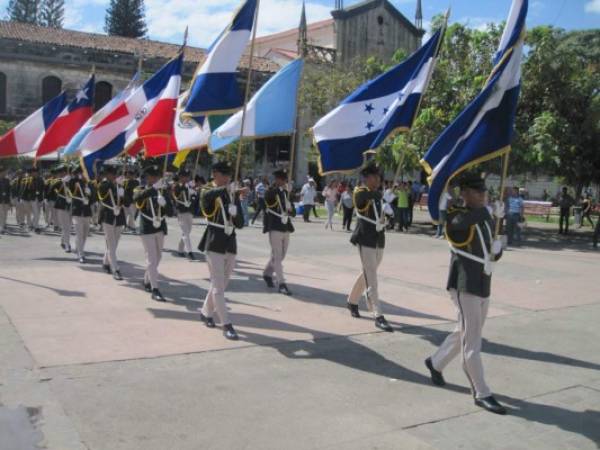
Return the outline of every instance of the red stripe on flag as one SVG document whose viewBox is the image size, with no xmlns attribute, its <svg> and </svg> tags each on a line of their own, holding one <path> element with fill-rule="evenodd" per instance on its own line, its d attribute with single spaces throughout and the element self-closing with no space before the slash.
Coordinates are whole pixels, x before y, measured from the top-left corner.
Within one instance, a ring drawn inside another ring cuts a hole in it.
<svg viewBox="0 0 600 450">
<path fill-rule="evenodd" d="M 11 156 L 17 155 L 18 151 L 15 138 L 14 130 L 10 130 L 0 138 L 0 157 Z"/>
<path fill-rule="evenodd" d="M 107 116 L 97 124 L 95 128 L 98 128 L 110 123 L 118 120 L 129 115 L 129 111 L 126 104 L 124 102 L 116 108 Z"/>
<path fill-rule="evenodd" d="M 173 126 L 177 104 L 177 99 L 161 99 L 155 106 L 150 113 L 144 120 L 138 129 L 138 135 L 141 139 L 146 136 L 159 135 L 169 135 L 173 134 Z"/>
<path fill-rule="evenodd" d="M 74 135 L 76 134 L 92 115 L 92 110 L 90 106 L 76 109 L 67 115 L 59 118 L 54 122 L 46 132 L 37 150 L 36 158 L 53 152 L 67 145 Z"/>
<path fill-rule="evenodd" d="M 151 136 L 143 139 L 146 150 L 145 157 L 154 157 L 161 156 L 167 154 L 177 153 L 179 151 L 177 143 L 175 138 L 173 135 L 169 140 L 169 137 L 155 136 Z M 166 148 L 168 143 L 168 149 Z"/>
</svg>

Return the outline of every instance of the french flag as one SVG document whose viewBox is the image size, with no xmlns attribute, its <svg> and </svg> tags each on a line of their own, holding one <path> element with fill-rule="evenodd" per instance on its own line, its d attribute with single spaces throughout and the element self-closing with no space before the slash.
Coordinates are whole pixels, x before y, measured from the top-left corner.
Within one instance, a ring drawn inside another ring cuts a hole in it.
<svg viewBox="0 0 600 450">
<path fill-rule="evenodd" d="M 9 157 L 29 153 L 35 150 L 35 145 L 51 126 L 64 109 L 67 103 L 66 98 L 66 93 L 63 92 L 51 100 L 41 108 L 37 110 L 5 134 L 0 137 L 0 157 Z"/>
<path fill-rule="evenodd" d="M 93 176 L 97 164 L 120 155 L 129 147 L 139 145 L 139 139 L 138 129 L 150 115 L 159 102 L 163 98 L 162 94 L 166 91 L 170 93 L 180 88 L 183 54 L 181 51 L 178 56 L 165 65 L 141 86 L 135 90 L 88 134 L 81 145 L 81 161 L 83 170 L 88 177 Z M 161 125 L 161 132 L 169 128 L 172 122 Z M 158 128 L 155 120 L 151 123 Z"/>
<path fill-rule="evenodd" d="M 77 93 L 74 99 L 65 107 L 61 113 L 48 129 L 39 142 L 36 154 L 36 158 L 49 154 L 64 148 L 93 114 L 93 105 L 95 89 L 95 77 L 93 74 L 84 86 Z"/>
</svg>

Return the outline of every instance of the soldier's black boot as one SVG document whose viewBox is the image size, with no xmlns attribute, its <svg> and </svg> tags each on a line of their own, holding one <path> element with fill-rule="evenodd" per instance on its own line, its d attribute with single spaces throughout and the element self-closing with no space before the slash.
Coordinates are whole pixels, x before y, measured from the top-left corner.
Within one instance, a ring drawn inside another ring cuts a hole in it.
<svg viewBox="0 0 600 450">
<path fill-rule="evenodd" d="M 227 339 L 232 340 L 236 340 L 240 339 L 232 324 L 225 324 L 223 327 L 224 331 L 224 335 Z"/>
<path fill-rule="evenodd" d="M 269 288 L 273 288 L 274 287 L 274 283 L 272 277 L 267 275 L 263 275 L 263 278 L 265 282 Z"/>
<path fill-rule="evenodd" d="M 153 289 L 152 288 L 152 292 L 151 296 L 152 300 L 163 302 L 166 302 L 166 300 L 161 293 L 157 288 Z"/>
<path fill-rule="evenodd" d="M 507 412 L 504 406 L 503 406 L 492 396 L 474 400 L 476 406 L 478 406 L 490 412 L 501 415 L 505 415 Z"/>
<path fill-rule="evenodd" d="M 200 318 L 201 321 L 205 324 L 207 328 L 215 328 L 215 323 L 213 318 L 205 316 L 205 315 L 201 313 Z"/>
<path fill-rule="evenodd" d="M 107 264 L 103 264 L 102 269 L 103 267 L 103 269 L 107 274 L 111 274 L 112 272 L 110 265 Z"/>
<path fill-rule="evenodd" d="M 431 358 L 428 358 L 425 360 L 425 364 L 429 371 L 430 371 L 430 375 L 432 383 L 437 386 L 444 386 L 446 383 L 443 377 L 442 372 L 436 370 L 433 366 Z"/>
<path fill-rule="evenodd" d="M 187 255 L 188 259 L 192 261 L 196 260 L 195 259 L 193 252 L 189 252 Z"/>
<path fill-rule="evenodd" d="M 375 319 L 375 326 L 380 329 L 387 332 L 392 332 L 394 331 L 387 321 L 384 316 L 380 316 Z"/>
<path fill-rule="evenodd" d="M 356 305 L 348 303 L 347 306 L 353 318 L 360 318 L 359 308 L 358 305 Z"/>
<path fill-rule="evenodd" d="M 146 292 L 150 292 L 152 291 L 151 284 L 149 283 L 143 282 L 144 289 Z"/>
<path fill-rule="evenodd" d="M 285 283 L 283 283 L 279 285 L 278 289 L 279 293 L 280 293 L 287 296 L 291 296 L 292 294 L 292 292 L 290 291 Z"/>
<path fill-rule="evenodd" d="M 123 279 L 121 274 L 119 270 L 115 270 L 113 274 L 113 278 L 118 281 L 121 281 Z"/>
</svg>

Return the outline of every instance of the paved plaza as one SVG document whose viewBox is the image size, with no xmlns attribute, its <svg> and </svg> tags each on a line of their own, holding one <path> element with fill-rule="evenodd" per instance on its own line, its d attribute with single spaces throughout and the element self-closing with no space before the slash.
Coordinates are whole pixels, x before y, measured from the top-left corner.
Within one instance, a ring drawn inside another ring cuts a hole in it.
<svg viewBox="0 0 600 450">
<path fill-rule="evenodd" d="M 571 238 L 558 237 L 552 228 L 540 226 L 528 231 L 528 240 L 522 247 L 507 251 L 494 276 L 492 306 L 484 331 L 483 357 L 488 384 L 510 413 L 502 418 L 474 406 L 459 359 L 445 370 L 446 388 L 433 387 L 423 362 L 454 326 L 455 312 L 445 290 L 449 253 L 446 241 L 433 239 L 430 227 L 420 223 L 408 234 L 390 233 L 379 280 L 384 312 L 396 332 L 379 333 L 361 304 L 363 319 L 352 319 L 345 307 L 346 295 L 360 267 L 357 251 L 349 244 L 349 233 L 325 230 L 322 221 L 306 225 L 298 219 L 285 266 L 292 298 L 266 289 L 261 272 L 268 258 L 267 239 L 258 226 L 239 231 L 238 263 L 227 296 L 234 324 L 241 337 L 236 343 L 226 340 L 219 329 L 209 330 L 199 321 L 201 305 L 210 282 L 203 256 L 193 263 L 175 255 L 179 233 L 176 221 L 171 219 L 161 266 L 161 290 L 169 303 L 153 302 L 141 285 L 145 263 L 139 236 L 124 234 L 118 251 L 124 280 L 118 283 L 101 270 L 104 236 L 94 232 L 88 243 L 89 264 L 81 265 L 59 247 L 59 236 L 14 233 L 0 237 L 0 450 L 85 450 L 312 449 L 600 449 L 600 252 L 592 250 L 589 234 L 579 233 Z M 192 237 L 196 246 L 204 229 L 196 219 Z M 417 222 L 425 222 L 426 215 L 419 213 Z"/>
</svg>

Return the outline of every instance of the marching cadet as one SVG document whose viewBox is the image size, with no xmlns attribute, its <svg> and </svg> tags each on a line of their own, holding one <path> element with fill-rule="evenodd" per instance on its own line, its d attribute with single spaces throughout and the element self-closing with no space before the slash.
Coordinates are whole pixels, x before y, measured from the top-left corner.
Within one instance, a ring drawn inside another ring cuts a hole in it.
<svg viewBox="0 0 600 450">
<path fill-rule="evenodd" d="M 143 282 L 145 290 L 150 292 L 153 300 L 164 302 L 166 301 L 158 288 L 158 266 L 160 262 L 167 229 L 166 216 L 170 214 L 170 204 L 166 195 L 167 186 L 161 175 L 159 165 L 151 165 L 145 169 L 146 186 L 135 189 L 133 199 L 140 216 L 140 234 L 145 253 L 146 263 L 146 269 Z"/>
<path fill-rule="evenodd" d="M 15 215 L 17 226 L 24 230 L 25 225 L 24 208 L 24 202 L 22 196 L 22 188 L 24 176 L 22 170 L 18 169 L 11 183 L 11 192 L 12 202 L 15 207 Z"/>
<path fill-rule="evenodd" d="M 392 333 L 393 329 L 382 314 L 378 290 L 377 270 L 382 261 L 385 244 L 386 214 L 392 212 L 385 208 L 380 189 L 381 183 L 380 169 L 374 164 L 370 164 L 360 171 L 363 179 L 363 185 L 356 188 L 354 194 L 354 203 L 356 207 L 358 221 L 350 241 L 353 245 L 358 246 L 362 267 L 362 271 L 358 276 L 352 288 L 348 298 L 348 308 L 353 318 L 360 318 L 358 303 L 364 293 L 367 302 L 367 306 L 375 318 L 375 326 L 384 331 Z"/>
<path fill-rule="evenodd" d="M 57 180 L 56 175 L 58 168 L 54 167 L 50 169 L 50 174 L 45 181 L 44 197 L 45 199 L 45 219 L 48 226 L 52 226 L 54 232 L 58 231 L 58 223 L 55 206 L 56 196 L 53 190 L 53 186 Z"/>
<path fill-rule="evenodd" d="M 133 200 L 134 191 L 140 184 L 133 170 L 127 169 L 125 172 L 125 178 L 123 182 L 123 187 L 125 192 L 124 203 L 126 218 L 126 228 L 133 232 L 136 232 L 136 217 L 137 209 Z"/>
<path fill-rule="evenodd" d="M 447 288 L 458 313 L 458 324 L 454 331 L 448 335 L 440 347 L 431 357 L 426 359 L 425 364 L 429 370 L 433 384 L 440 386 L 446 385 L 442 372 L 449 362 L 461 352 L 463 367 L 469 381 L 476 405 L 496 414 L 506 414 L 506 409 L 496 401 L 485 381 L 481 357 L 482 329 L 488 312 L 492 273 L 494 264 L 502 255 L 502 245 L 500 240 L 495 240 L 493 236 L 494 222 L 486 206 L 486 185 L 480 175 L 473 173 L 466 173 L 458 180 L 465 207 L 449 209 L 446 224 L 446 235 L 450 245 L 451 257 Z M 500 202 L 494 213 L 498 219 L 504 216 L 503 206 Z"/>
<path fill-rule="evenodd" d="M 78 259 L 81 264 L 85 263 L 85 244 L 90 231 L 90 218 L 92 214 L 91 206 L 95 201 L 96 198 L 90 185 L 82 175 L 82 171 L 81 167 L 77 167 L 73 172 L 73 179 L 70 181 L 69 188 L 72 198 L 72 215 L 75 227 L 76 239 L 76 251 Z"/>
<path fill-rule="evenodd" d="M 10 209 L 11 205 L 11 186 L 10 181 L 7 176 L 7 169 L 3 166 L 0 165 L 0 234 L 6 234 L 6 225 L 8 213 Z"/>
<path fill-rule="evenodd" d="M 190 235 L 192 229 L 194 204 L 198 201 L 197 193 L 190 181 L 191 172 L 186 169 L 181 169 L 178 174 L 178 182 L 173 186 L 172 193 L 173 202 L 177 212 L 178 221 L 182 234 L 178 246 L 178 252 L 180 256 L 186 255 L 191 260 L 195 260 L 192 250 Z"/>
<path fill-rule="evenodd" d="M 102 225 L 105 236 L 106 247 L 103 262 L 103 268 L 108 274 L 112 274 L 114 279 L 118 281 L 122 280 L 117 257 L 117 248 L 125 222 L 125 214 L 123 206 L 124 193 L 124 189 L 116 184 L 117 168 L 112 165 L 104 165 L 102 179 L 98 186 L 97 195 L 100 206 L 99 221 Z"/>
<path fill-rule="evenodd" d="M 56 210 L 57 218 L 61 231 L 61 246 L 67 253 L 71 252 L 70 238 L 71 230 L 71 201 L 72 203 L 71 193 L 68 187 L 72 177 L 70 176 L 67 165 L 61 165 L 57 170 L 57 178 L 52 186 L 52 190 L 55 196 L 55 202 L 54 207 Z"/>
<path fill-rule="evenodd" d="M 291 204 L 286 187 L 287 181 L 287 173 L 282 170 L 278 170 L 273 173 L 274 179 L 274 183 L 265 192 L 264 198 L 266 211 L 263 223 L 263 233 L 268 233 L 271 250 L 271 257 L 263 273 L 263 278 L 269 288 L 274 287 L 273 274 L 275 274 L 278 285 L 278 291 L 285 295 L 292 295 L 286 284 L 283 268 L 283 261 L 286 255 L 289 244 L 290 234 L 294 232 L 294 228 L 292 223 L 290 217 L 295 217 L 296 212 Z"/>
<path fill-rule="evenodd" d="M 34 166 L 30 169 L 29 178 L 29 183 L 27 196 L 30 203 L 29 209 L 30 208 L 32 214 L 31 227 L 38 235 L 41 231 L 39 223 L 43 205 L 44 193 L 45 188 L 43 179 L 39 174 L 38 168 Z"/>
<path fill-rule="evenodd" d="M 21 200 L 22 208 L 23 222 L 26 226 L 26 230 L 29 231 L 33 230 L 33 207 L 32 205 L 35 194 L 33 183 L 34 179 L 33 178 L 31 169 L 27 169 L 24 176 L 21 181 L 20 186 L 19 195 Z"/>
<path fill-rule="evenodd" d="M 230 194 L 231 168 L 226 162 L 217 162 L 212 167 L 213 185 L 206 188 L 202 191 L 200 202 L 202 212 L 207 220 L 207 226 L 198 248 L 201 252 L 206 252 L 206 256 L 210 275 L 211 284 L 204 302 L 200 318 L 210 329 L 215 327 L 213 315 L 216 310 L 223 326 L 225 338 L 232 340 L 237 340 L 238 336 L 231 322 L 227 308 L 224 293 L 235 265 L 237 246 L 235 228 L 242 228 L 244 223 L 238 194 L 247 192 L 247 187 Z"/>
</svg>

